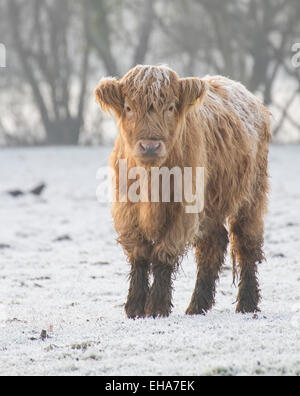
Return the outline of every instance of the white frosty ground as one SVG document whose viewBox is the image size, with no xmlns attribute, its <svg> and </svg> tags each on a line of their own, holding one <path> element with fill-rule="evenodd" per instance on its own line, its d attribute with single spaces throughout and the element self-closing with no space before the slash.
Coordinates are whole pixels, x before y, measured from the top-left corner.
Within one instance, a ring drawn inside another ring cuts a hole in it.
<svg viewBox="0 0 300 396">
<path fill-rule="evenodd" d="M 169 319 L 129 321 L 125 317 L 122 305 L 126 299 L 128 266 L 120 249 L 114 241 L 115 237 L 108 206 L 97 204 L 95 197 L 97 168 L 106 163 L 110 149 L 89 148 L 67 149 L 1 149 L 0 157 L 0 375 L 244 375 L 285 374 L 300 375 L 300 202 L 300 147 L 274 147 L 271 154 L 271 168 L 273 188 L 270 211 L 266 224 L 266 247 L 267 261 L 260 268 L 263 295 L 262 312 L 255 321 L 251 316 L 234 315 L 234 306 L 237 290 L 233 287 L 230 262 L 226 263 L 218 288 L 217 305 L 206 317 L 186 317 L 184 313 L 192 294 L 195 278 L 195 265 L 192 255 L 186 259 L 176 281 L 174 313 Z M 27 196 L 15 200 L 3 192 L 16 188 L 29 189 L 44 180 L 48 186 L 42 198 Z M 41 342 L 39 338 L 43 329 L 47 330 L 51 338 Z M 71 240 L 53 242 L 58 238 L 68 235 Z"/>
</svg>

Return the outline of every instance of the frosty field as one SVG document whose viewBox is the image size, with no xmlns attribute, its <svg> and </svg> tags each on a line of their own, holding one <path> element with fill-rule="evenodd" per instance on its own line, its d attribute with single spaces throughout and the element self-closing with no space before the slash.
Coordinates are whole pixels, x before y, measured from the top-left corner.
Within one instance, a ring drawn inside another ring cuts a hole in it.
<svg viewBox="0 0 300 396">
<path fill-rule="evenodd" d="M 300 375 L 300 146 L 273 146 L 270 155 L 273 192 L 270 203 L 270 211 L 266 220 L 266 240 L 265 249 L 267 261 L 260 266 L 260 279 L 263 297 L 261 314 L 256 318 L 234 314 L 237 290 L 232 284 L 231 262 L 227 260 L 218 286 L 217 305 L 206 317 L 186 317 L 184 313 L 190 300 L 195 282 L 196 266 L 192 254 L 185 259 L 175 284 L 174 311 L 169 319 L 131 321 L 125 318 L 123 306 L 127 293 L 127 276 L 129 269 L 121 250 L 116 243 L 108 204 L 99 204 L 95 196 L 97 185 L 96 170 L 107 163 L 110 148 L 80 148 L 0 149 L 0 375 L 255 375 Z M 44 181 L 48 187 L 40 198 L 27 194 L 18 198 L 10 197 L 5 191 L 17 189 L 29 190 Z M 42 330 L 46 330 L 49 338 L 40 339 Z"/>
</svg>

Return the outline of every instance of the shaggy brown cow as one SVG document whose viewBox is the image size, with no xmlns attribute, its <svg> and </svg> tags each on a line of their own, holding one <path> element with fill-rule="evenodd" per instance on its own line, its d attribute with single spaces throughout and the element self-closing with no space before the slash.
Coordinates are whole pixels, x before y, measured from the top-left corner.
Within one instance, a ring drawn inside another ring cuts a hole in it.
<svg viewBox="0 0 300 396">
<path fill-rule="evenodd" d="M 119 242 L 123 247 L 131 266 L 129 295 L 126 305 L 126 312 L 129 318 L 169 316 L 172 308 L 172 291 L 173 275 L 189 247 L 195 247 L 198 272 L 195 290 L 187 314 L 205 314 L 214 305 L 216 285 L 229 243 L 229 229 L 234 267 L 239 269 L 240 279 L 237 312 L 246 313 L 259 311 L 260 292 L 257 277 L 257 265 L 263 261 L 264 222 L 263 217 L 267 209 L 268 179 L 268 153 L 271 136 L 270 129 L 270 115 L 261 102 L 240 84 L 222 77 L 208 77 L 202 80 L 195 78 L 180 79 L 175 72 L 164 66 L 137 66 L 119 81 L 113 78 L 103 79 L 95 92 L 97 101 L 105 111 L 113 111 L 118 121 L 119 133 L 111 159 L 111 166 L 118 169 L 119 159 L 127 159 L 129 168 L 143 165 L 149 172 L 152 167 L 205 167 L 205 209 L 199 214 L 186 214 L 184 203 L 173 202 L 169 203 L 146 203 L 118 202 L 113 205 L 113 215 Z M 151 288 L 149 282 L 150 270 L 154 278 Z"/>
</svg>

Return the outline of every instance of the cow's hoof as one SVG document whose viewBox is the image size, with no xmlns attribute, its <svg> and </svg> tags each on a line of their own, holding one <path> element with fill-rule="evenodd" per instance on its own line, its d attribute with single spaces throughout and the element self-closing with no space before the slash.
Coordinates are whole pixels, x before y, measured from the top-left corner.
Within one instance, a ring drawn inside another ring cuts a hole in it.
<svg viewBox="0 0 300 396">
<path fill-rule="evenodd" d="M 128 303 L 125 306 L 125 310 L 126 314 L 129 319 L 140 319 L 145 317 L 145 313 L 144 306 L 139 306 L 138 304 L 134 304 Z"/>
<path fill-rule="evenodd" d="M 203 316 L 207 314 L 207 311 L 203 308 L 193 305 L 190 305 L 186 311 L 186 315 L 194 316 L 197 315 L 201 315 Z"/>
<path fill-rule="evenodd" d="M 145 316 L 149 318 L 164 318 L 169 317 L 172 311 L 172 305 L 163 307 L 164 306 L 157 306 L 153 305 L 151 302 L 147 304 L 145 310 Z"/>
<path fill-rule="evenodd" d="M 187 310 L 186 311 L 186 315 L 192 315 L 190 316 L 197 315 L 206 315 L 208 311 L 210 311 L 213 305 L 213 300 L 209 301 L 208 300 L 207 298 L 195 298 L 193 297 Z"/>
<path fill-rule="evenodd" d="M 245 302 L 241 301 L 242 302 L 239 302 L 237 307 L 236 309 L 236 313 L 239 314 L 244 314 L 257 313 L 261 312 L 257 304 L 249 302 Z"/>
<path fill-rule="evenodd" d="M 170 316 L 171 311 L 155 310 L 153 311 L 146 311 L 145 317 L 146 316 L 148 318 L 155 318 L 153 319 L 160 318 L 166 318 Z"/>
</svg>

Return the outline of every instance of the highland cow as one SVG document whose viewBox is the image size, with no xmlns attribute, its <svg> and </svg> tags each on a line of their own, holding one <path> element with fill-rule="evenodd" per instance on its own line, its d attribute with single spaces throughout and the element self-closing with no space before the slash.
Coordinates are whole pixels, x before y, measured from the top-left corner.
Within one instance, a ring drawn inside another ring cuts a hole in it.
<svg viewBox="0 0 300 396">
<path fill-rule="evenodd" d="M 194 246 L 198 268 L 196 284 L 192 299 L 186 313 L 190 315 L 205 314 L 213 307 L 215 301 L 216 285 L 227 251 L 230 239 L 234 272 L 239 275 L 238 313 L 250 313 L 259 311 L 260 293 L 257 274 L 258 266 L 263 260 L 264 222 L 263 218 L 267 208 L 268 182 L 268 155 L 270 139 L 270 114 L 263 104 L 242 85 L 223 77 L 191 78 L 180 79 L 175 72 L 164 66 L 137 66 L 120 80 L 113 78 L 103 79 L 95 92 L 96 99 L 104 111 L 113 112 L 117 119 L 119 133 L 111 159 L 111 166 L 117 168 L 120 159 L 127 159 L 129 168 L 140 166 L 150 171 L 150 167 L 205 167 L 205 209 L 199 214 L 185 213 L 185 202 L 115 202 L 112 211 L 119 242 L 122 246 L 131 266 L 129 295 L 125 307 L 128 318 L 165 317 L 171 313 L 172 305 L 173 277 L 188 249 Z M 149 276 L 152 271 L 154 284 L 150 285 Z M 117 180 L 117 190 L 122 188 Z"/>
</svg>

